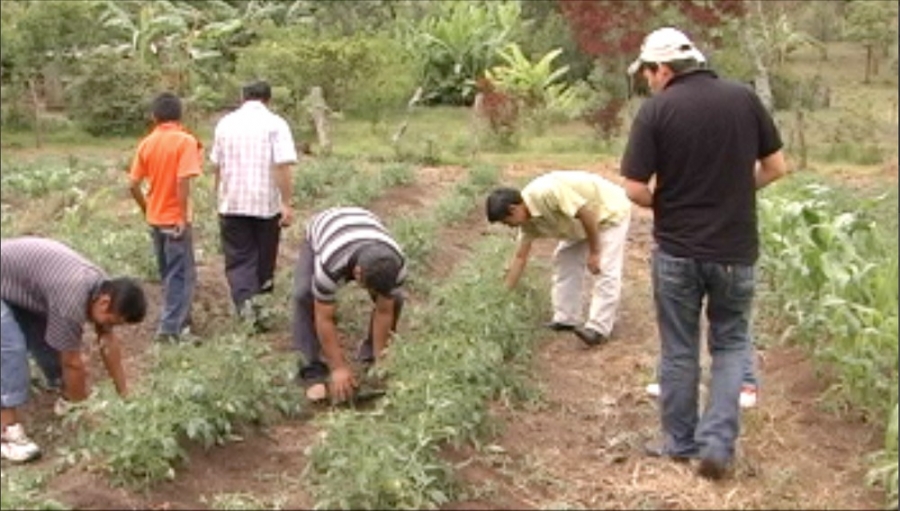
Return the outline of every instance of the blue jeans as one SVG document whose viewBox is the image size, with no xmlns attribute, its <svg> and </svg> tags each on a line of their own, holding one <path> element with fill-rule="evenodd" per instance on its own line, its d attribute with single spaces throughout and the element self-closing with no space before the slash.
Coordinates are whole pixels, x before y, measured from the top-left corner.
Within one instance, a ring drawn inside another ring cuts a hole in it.
<svg viewBox="0 0 900 511">
<path fill-rule="evenodd" d="M 62 380 L 62 370 L 59 352 L 45 342 L 46 319 L 40 316 L 0 301 L 0 408 L 16 408 L 27 402 L 30 386 L 30 369 L 27 355 L 31 354 L 46 377 L 48 385 L 52 387 L 60 387 Z"/>
<path fill-rule="evenodd" d="M 755 283 L 755 268 L 751 265 L 721 264 L 671 256 L 656 248 L 653 253 L 652 276 L 659 333 L 661 340 L 661 355 L 659 371 L 661 416 L 667 454 L 674 456 L 699 456 L 727 463 L 733 458 L 736 439 L 740 428 L 739 397 L 752 345 L 749 330 Z M 709 401 L 701 418 L 698 414 L 698 399 L 701 371 L 699 362 L 700 316 L 704 298 L 709 326 L 708 348 L 712 359 Z"/>
<path fill-rule="evenodd" d="M 175 237 L 169 229 L 151 225 L 151 234 L 160 277 L 164 287 L 164 303 L 157 334 L 178 335 L 191 323 L 191 306 L 196 280 L 196 271 L 191 226 L 187 225 L 179 237 Z"/>
</svg>

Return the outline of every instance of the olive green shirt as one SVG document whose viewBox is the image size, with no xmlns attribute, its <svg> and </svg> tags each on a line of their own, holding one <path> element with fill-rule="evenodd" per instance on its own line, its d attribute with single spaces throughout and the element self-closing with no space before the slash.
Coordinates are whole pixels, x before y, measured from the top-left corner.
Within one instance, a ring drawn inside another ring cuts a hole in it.
<svg viewBox="0 0 900 511">
<path fill-rule="evenodd" d="M 524 202 L 532 217 L 520 227 L 519 241 L 531 241 L 538 238 L 554 238 L 568 240 L 581 240 L 587 237 L 580 219 L 576 218 L 577 212 L 585 205 L 595 213 L 598 220 L 598 226 L 601 230 L 618 224 L 630 215 L 631 203 L 622 187 L 596 174 L 575 170 L 571 171 L 552 171 L 533 180 L 521 192 Z"/>
</svg>

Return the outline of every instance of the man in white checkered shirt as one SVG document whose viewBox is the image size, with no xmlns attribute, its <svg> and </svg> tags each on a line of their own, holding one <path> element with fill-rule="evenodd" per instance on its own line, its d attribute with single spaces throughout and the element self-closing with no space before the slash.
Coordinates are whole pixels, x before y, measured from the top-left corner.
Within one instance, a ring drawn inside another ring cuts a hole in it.
<svg viewBox="0 0 900 511">
<path fill-rule="evenodd" d="M 269 83 L 258 81 L 243 87 L 243 105 L 220 120 L 216 127 L 210 158 L 213 165 L 226 273 L 232 300 L 239 315 L 257 323 L 258 306 L 251 301 L 257 294 L 271 292 L 281 229 L 290 225 L 293 220 L 291 172 L 298 159 L 290 127 L 284 119 L 268 109 L 267 105 L 271 96 Z"/>
</svg>

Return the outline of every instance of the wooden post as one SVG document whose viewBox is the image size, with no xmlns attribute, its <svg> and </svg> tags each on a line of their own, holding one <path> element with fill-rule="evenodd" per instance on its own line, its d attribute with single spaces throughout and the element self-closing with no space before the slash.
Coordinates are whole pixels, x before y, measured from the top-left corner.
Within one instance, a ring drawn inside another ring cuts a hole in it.
<svg viewBox="0 0 900 511">
<path fill-rule="evenodd" d="M 410 99 L 407 104 L 406 115 L 404 119 L 392 137 L 392 143 L 395 147 L 399 143 L 400 139 L 406 131 L 409 121 L 409 117 L 414 107 L 421 99 L 423 92 L 423 87 L 418 87 Z"/>
<path fill-rule="evenodd" d="M 327 155 L 331 154 L 332 149 L 332 145 L 330 137 L 330 125 L 329 121 L 333 111 L 325 102 L 321 86 L 315 86 L 311 88 L 309 95 L 304 100 L 305 105 L 307 110 L 311 116 L 316 130 L 318 143 L 322 154 Z"/>
</svg>

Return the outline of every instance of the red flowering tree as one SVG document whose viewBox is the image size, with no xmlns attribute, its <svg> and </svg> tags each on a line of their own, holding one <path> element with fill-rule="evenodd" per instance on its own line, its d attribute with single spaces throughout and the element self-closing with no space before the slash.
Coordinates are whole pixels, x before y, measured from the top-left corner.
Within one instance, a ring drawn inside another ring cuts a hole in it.
<svg viewBox="0 0 900 511">
<path fill-rule="evenodd" d="M 602 77 L 601 88 L 605 89 L 607 99 L 593 111 L 585 115 L 587 120 L 604 139 L 612 136 L 620 124 L 617 120 L 628 94 L 623 77 L 628 63 L 637 56 L 643 39 L 648 32 L 665 24 L 675 24 L 671 20 L 683 20 L 684 26 L 680 27 L 688 34 L 714 47 L 721 43 L 719 34 L 714 29 L 721 26 L 730 19 L 743 16 L 746 9 L 745 0 L 684 0 L 669 2 L 654 0 L 558 0 L 560 11 L 566 19 L 576 41 L 583 52 L 594 57 Z"/>
</svg>

